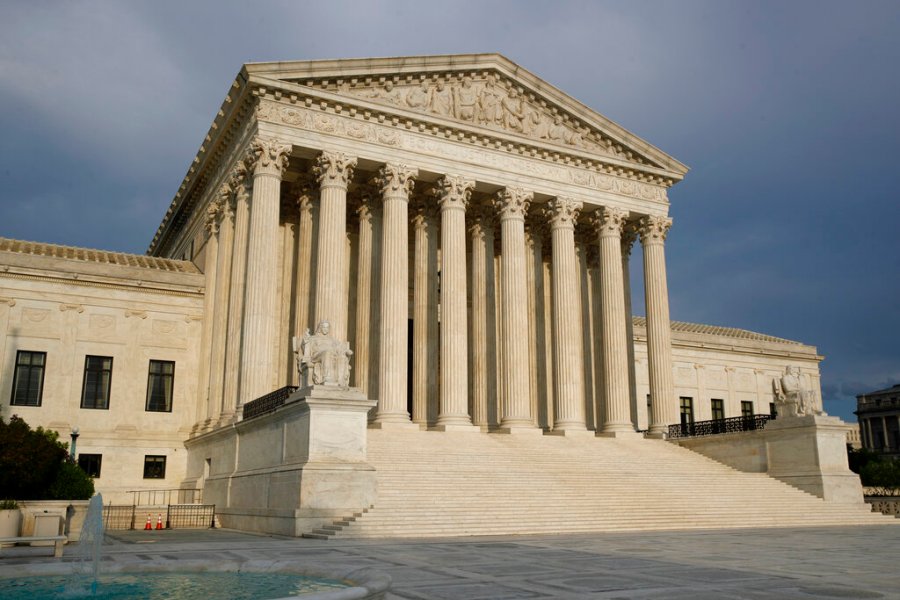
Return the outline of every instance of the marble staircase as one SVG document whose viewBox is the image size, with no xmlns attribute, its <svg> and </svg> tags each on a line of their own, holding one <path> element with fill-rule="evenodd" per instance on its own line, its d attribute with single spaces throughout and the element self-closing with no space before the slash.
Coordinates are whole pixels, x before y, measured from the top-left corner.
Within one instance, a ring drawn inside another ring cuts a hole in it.
<svg viewBox="0 0 900 600">
<path fill-rule="evenodd" d="M 368 430 L 368 460 L 377 470 L 378 498 L 373 507 L 305 535 L 320 538 L 358 538 L 533 534 L 606 531 L 844 525 L 890 523 L 896 520 L 871 512 L 868 505 L 831 504 L 762 474 L 740 472 L 684 448 L 659 440 L 444 432 Z"/>
</svg>

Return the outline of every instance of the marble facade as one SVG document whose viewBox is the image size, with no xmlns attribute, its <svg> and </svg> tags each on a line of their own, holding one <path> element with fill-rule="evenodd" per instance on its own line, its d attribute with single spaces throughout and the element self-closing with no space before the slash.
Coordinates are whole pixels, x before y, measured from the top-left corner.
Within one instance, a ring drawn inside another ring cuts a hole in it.
<svg viewBox="0 0 900 600">
<path fill-rule="evenodd" d="M 756 413 L 767 413 L 774 400 L 772 382 L 791 365 L 817 395 L 819 356 L 813 346 L 742 330 L 670 322 L 664 242 L 671 227 L 667 189 L 685 177 L 687 167 L 503 57 L 491 54 L 450 56 L 247 64 L 241 69 L 149 248 L 147 261 L 170 261 L 186 280 L 164 283 L 192 288 L 179 295 L 163 289 L 159 309 L 180 315 L 175 400 L 178 416 L 168 423 L 137 409 L 145 392 L 135 389 L 136 407 L 111 406 L 108 415 L 142 431 L 165 432 L 182 454 L 171 453 L 167 487 L 200 486 L 245 468 L 282 468 L 283 451 L 243 467 L 225 432 L 240 429 L 258 442 L 257 425 L 241 424 L 243 406 L 282 387 L 301 385 L 290 340 L 328 320 L 334 339 L 348 342 L 353 352 L 349 385 L 373 402 L 368 427 L 460 430 L 478 433 L 589 435 L 613 437 L 663 436 L 689 397 L 694 420 L 711 418 L 710 399 L 722 399 L 726 416 L 739 416 L 749 401 Z M 16 329 L 29 309 L 69 314 L 55 304 L 86 282 L 57 276 L 57 271 L 98 269 L 98 257 L 28 256 L 9 245 L 0 256 L 11 267 L 0 274 L 0 309 L 3 412 L 19 412 L 30 422 L 64 430 L 82 419 L 77 401 L 80 372 L 47 373 L 48 385 L 66 387 L 56 407 L 9 407 L 15 352 L 53 340 L 61 354 L 84 355 L 84 334 L 70 335 L 61 322 L 42 335 L 32 326 Z M 115 311 L 147 311 L 154 266 L 103 274 L 125 290 Z M 647 317 L 631 315 L 630 255 L 640 245 Z M 102 419 L 82 429 L 81 452 L 106 448 L 92 439 L 135 439 Z M 105 282 L 99 281 L 71 303 L 88 307 L 77 320 L 93 319 L 106 311 Z M 124 475 L 110 492 L 146 486 L 139 474 Z M 138 354 L 139 339 L 122 333 L 121 345 Z M 215 470 L 207 466 L 200 451 L 217 455 Z M 134 362 L 136 380 L 146 380 L 145 365 Z M 287 495 L 283 509 L 297 508 L 297 498 Z M 16 274 L 32 270 L 28 283 Z"/>
</svg>

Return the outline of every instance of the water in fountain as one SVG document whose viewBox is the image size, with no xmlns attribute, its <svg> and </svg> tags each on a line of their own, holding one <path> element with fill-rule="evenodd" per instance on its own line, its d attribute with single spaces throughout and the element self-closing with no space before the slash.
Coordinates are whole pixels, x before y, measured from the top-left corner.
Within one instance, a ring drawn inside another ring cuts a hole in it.
<svg viewBox="0 0 900 600">
<path fill-rule="evenodd" d="M 101 494 L 96 494 L 90 500 L 77 548 L 78 561 L 74 565 L 73 587 L 78 591 L 86 592 L 89 587 L 91 596 L 96 593 L 98 582 L 99 567 L 101 558 L 101 549 L 103 541 L 103 503 Z"/>
</svg>

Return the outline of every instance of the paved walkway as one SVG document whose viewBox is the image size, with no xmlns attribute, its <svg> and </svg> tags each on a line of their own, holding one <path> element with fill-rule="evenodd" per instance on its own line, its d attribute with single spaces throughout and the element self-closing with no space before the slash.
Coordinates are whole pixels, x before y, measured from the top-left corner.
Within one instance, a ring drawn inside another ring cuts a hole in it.
<svg viewBox="0 0 900 600">
<path fill-rule="evenodd" d="M 433 540 L 325 541 L 271 537 L 224 530 L 189 530 L 114 532 L 107 535 L 103 560 L 105 564 L 166 563 L 175 565 L 183 559 L 195 561 L 294 560 L 307 567 L 355 568 L 372 567 L 390 575 L 394 582 L 390 598 L 496 600 L 519 598 L 592 598 L 689 600 L 724 599 L 900 598 L 900 525 L 855 528 L 771 529 L 464 538 Z M 15 576 L 60 562 L 50 557 L 48 549 L 17 547 L 0 553 L 0 577 Z M 68 546 L 62 561 L 74 560 L 76 545 Z"/>
</svg>

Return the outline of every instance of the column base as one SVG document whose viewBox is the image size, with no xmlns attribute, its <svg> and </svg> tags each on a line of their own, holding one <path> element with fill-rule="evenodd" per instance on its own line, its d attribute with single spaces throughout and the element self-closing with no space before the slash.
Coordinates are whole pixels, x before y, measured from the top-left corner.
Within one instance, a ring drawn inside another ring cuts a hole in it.
<svg viewBox="0 0 900 600">
<path fill-rule="evenodd" d="M 522 435 L 522 434 L 539 436 L 544 434 L 543 429 L 533 426 L 515 426 L 511 425 L 509 426 L 502 426 L 492 431 L 492 433 Z"/>
<path fill-rule="evenodd" d="M 604 431 L 596 433 L 596 437 L 623 439 L 643 439 L 643 435 L 633 430 L 614 430 L 610 431 Z"/>
<path fill-rule="evenodd" d="M 372 429 L 391 430 L 416 431 L 420 431 L 423 429 L 419 424 L 408 421 L 376 421 L 368 424 L 368 428 Z"/>
<path fill-rule="evenodd" d="M 568 437 L 580 437 L 584 438 L 591 437 L 595 437 L 595 432 L 587 429 L 564 429 L 555 429 L 547 431 L 544 431 L 544 435 Z"/>
<path fill-rule="evenodd" d="M 461 423 L 452 423 L 440 424 L 440 423 L 428 429 L 429 431 L 444 432 L 466 432 L 481 433 L 481 428 L 471 424 Z"/>
</svg>

